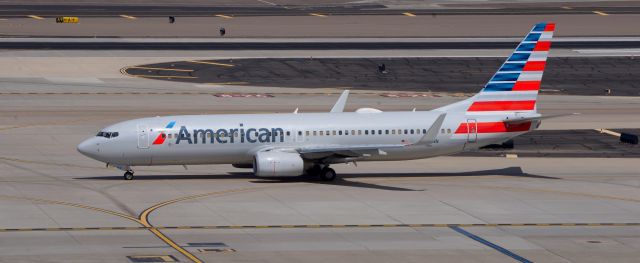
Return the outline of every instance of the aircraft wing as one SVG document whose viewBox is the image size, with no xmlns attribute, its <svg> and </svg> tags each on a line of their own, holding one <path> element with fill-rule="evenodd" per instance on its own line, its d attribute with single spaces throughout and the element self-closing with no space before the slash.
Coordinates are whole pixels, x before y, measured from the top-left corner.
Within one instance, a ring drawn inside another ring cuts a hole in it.
<svg viewBox="0 0 640 263">
<path fill-rule="evenodd" d="M 359 145 L 337 146 L 310 146 L 297 149 L 297 150 L 302 157 L 306 159 L 322 159 L 330 157 L 342 158 L 349 157 L 364 157 L 376 155 L 386 155 L 385 150 L 390 149 L 402 148 L 408 146 L 403 144 L 383 144 L 379 145 Z"/>
</svg>

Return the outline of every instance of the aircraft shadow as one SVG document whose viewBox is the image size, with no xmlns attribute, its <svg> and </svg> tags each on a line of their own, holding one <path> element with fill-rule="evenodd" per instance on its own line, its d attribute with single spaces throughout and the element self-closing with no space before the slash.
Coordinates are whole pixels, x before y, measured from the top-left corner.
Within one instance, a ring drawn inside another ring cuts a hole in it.
<svg viewBox="0 0 640 263">
<path fill-rule="evenodd" d="M 226 179 L 256 179 L 251 181 L 253 183 L 263 184 L 274 183 L 296 183 L 301 182 L 352 187 L 365 188 L 394 191 L 424 191 L 424 189 L 413 189 L 382 185 L 356 181 L 344 180 L 350 178 L 398 178 L 402 177 L 409 178 L 453 177 L 495 176 L 505 176 L 544 179 L 559 179 L 561 178 L 529 174 L 525 172 L 519 167 L 506 167 L 508 168 L 473 171 L 459 172 L 409 173 L 362 173 L 364 174 L 353 173 L 339 174 L 336 180 L 329 182 L 319 180 L 308 176 L 294 177 L 258 178 L 249 172 L 231 172 L 227 174 L 223 174 L 209 175 L 205 174 L 197 175 L 192 174 L 172 175 L 149 175 L 137 176 L 134 180 L 144 181 L 147 180 L 190 180 L 213 179 L 219 180 Z M 73 179 L 86 180 L 123 180 L 122 176 L 106 176 L 102 177 L 81 177 Z"/>
</svg>

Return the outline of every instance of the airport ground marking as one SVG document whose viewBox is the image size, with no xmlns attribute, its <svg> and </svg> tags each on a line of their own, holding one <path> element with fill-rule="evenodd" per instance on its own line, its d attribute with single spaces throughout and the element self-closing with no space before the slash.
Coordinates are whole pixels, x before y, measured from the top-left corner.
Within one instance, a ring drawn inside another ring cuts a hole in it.
<svg viewBox="0 0 640 263">
<path fill-rule="evenodd" d="M 261 187 L 231 189 L 194 195 L 186 196 L 165 201 L 152 206 L 144 210 L 137 218 L 120 212 L 110 210 L 81 204 L 54 200 L 26 197 L 0 195 L 0 198 L 20 200 L 59 205 L 81 208 L 116 216 L 135 222 L 142 226 L 135 229 L 145 229 L 149 231 L 168 245 L 195 263 L 202 263 L 203 261 L 179 245 L 149 222 L 148 215 L 157 209 L 174 203 L 206 197 L 217 196 L 226 194 L 243 192 L 276 186 L 263 186 Z M 31 229 L 0 229 L 0 232 L 12 232 L 33 231 L 47 231 L 47 228 L 33 228 Z M 119 229 L 109 228 L 91 227 L 93 228 L 81 228 L 84 230 L 117 230 Z M 60 228 L 64 231 L 74 230 L 71 228 Z"/>
<path fill-rule="evenodd" d="M 187 72 L 192 72 L 195 70 L 191 69 L 183 69 L 165 68 L 151 67 L 135 66 L 132 66 L 127 68 L 128 69 L 136 69 L 155 70 L 161 70 L 170 71 Z"/>
<path fill-rule="evenodd" d="M 42 16 L 32 15 L 28 15 L 29 18 L 32 18 L 38 20 L 43 20 L 46 18 L 40 17 Z"/>
<path fill-rule="evenodd" d="M 561 8 L 566 10 L 570 10 L 574 8 L 567 6 L 562 6 Z"/>
<path fill-rule="evenodd" d="M 413 17 L 417 16 L 416 15 L 412 13 L 408 12 L 402 13 L 404 16 Z"/>
<path fill-rule="evenodd" d="M 187 62 L 201 64 L 215 65 L 218 66 L 229 67 L 233 67 L 236 65 L 231 64 L 215 62 L 206 61 L 190 60 L 185 61 Z"/>
<path fill-rule="evenodd" d="M 191 79 L 196 78 L 198 77 L 192 76 L 172 76 L 154 75 L 140 75 L 128 74 L 129 76 L 147 78 L 167 78 L 186 79 Z"/>
<path fill-rule="evenodd" d="M 449 228 L 471 239 L 491 248 L 516 260 L 523 263 L 533 263 L 529 260 L 512 252 L 507 249 L 500 246 L 478 236 L 465 230 L 458 226 L 450 226 Z"/>
<path fill-rule="evenodd" d="M 597 131 L 601 133 L 611 135 L 617 137 L 621 137 L 621 133 L 615 132 L 607 129 L 601 128 L 603 129 L 594 129 Z"/>
<path fill-rule="evenodd" d="M 112 215 L 127 219 L 133 221 L 137 221 L 138 219 L 130 215 L 125 214 L 120 212 L 110 210 L 77 203 L 68 202 L 55 200 L 27 197 L 14 196 L 0 195 L 0 198 L 6 199 L 21 200 L 34 202 L 39 203 L 51 204 L 81 208 L 94 211 Z"/>
<path fill-rule="evenodd" d="M 610 15 L 604 12 L 600 11 L 595 10 L 597 11 L 593 11 L 593 13 L 603 16 L 607 16 Z"/>
<path fill-rule="evenodd" d="M 120 17 L 133 20 L 136 19 L 138 18 L 133 16 L 122 14 L 121 13 Z"/>
<path fill-rule="evenodd" d="M 326 17 L 328 16 L 323 14 L 317 13 L 309 13 L 309 15 L 319 17 Z"/>
<path fill-rule="evenodd" d="M 277 6 L 277 4 L 275 4 L 275 3 L 264 0 L 256 0 L 262 3 L 269 4 L 267 5 Z"/>
<path fill-rule="evenodd" d="M 216 83 L 204 83 L 202 84 L 209 85 L 245 85 L 250 83 L 248 82 L 218 82 Z"/>
<path fill-rule="evenodd" d="M 226 19 L 231 19 L 234 17 L 222 14 L 217 14 L 214 16 Z"/>
<path fill-rule="evenodd" d="M 640 226 L 640 222 L 636 223 L 611 223 L 502 223 L 444 224 L 433 223 L 425 224 L 335 224 L 325 225 L 321 224 L 301 225 L 220 225 L 198 226 L 158 226 L 148 227 L 144 226 L 130 227 L 70 227 L 48 228 L 0 228 L 0 232 L 45 232 L 68 231 L 124 231 L 147 230 L 153 229 L 162 230 L 186 230 L 203 229 L 212 230 L 235 229 L 290 229 L 321 228 L 416 228 L 428 228 L 463 227 L 545 227 L 635 227 Z"/>
</svg>

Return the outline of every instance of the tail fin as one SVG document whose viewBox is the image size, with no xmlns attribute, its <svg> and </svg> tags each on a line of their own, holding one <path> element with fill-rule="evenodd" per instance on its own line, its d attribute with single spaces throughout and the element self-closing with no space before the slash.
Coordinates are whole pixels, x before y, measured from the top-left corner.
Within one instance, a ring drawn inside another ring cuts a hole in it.
<svg viewBox="0 0 640 263">
<path fill-rule="evenodd" d="M 536 100 L 549 51 L 552 37 L 555 27 L 555 23 L 537 23 L 522 41 L 480 92 L 472 98 L 472 103 L 467 109 L 467 113 L 515 112 L 536 112 Z"/>
</svg>

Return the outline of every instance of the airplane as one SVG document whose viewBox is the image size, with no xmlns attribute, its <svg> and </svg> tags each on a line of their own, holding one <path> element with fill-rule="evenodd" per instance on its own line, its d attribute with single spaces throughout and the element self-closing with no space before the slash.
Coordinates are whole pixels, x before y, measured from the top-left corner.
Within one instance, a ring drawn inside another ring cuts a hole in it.
<svg viewBox="0 0 640 263">
<path fill-rule="evenodd" d="M 537 112 L 536 101 L 552 38 L 555 27 L 555 23 L 537 23 L 530 31 L 479 93 L 467 99 L 428 111 L 405 111 L 385 112 L 372 108 L 361 108 L 353 112 L 344 112 L 349 91 L 345 90 L 329 112 L 319 113 L 287 113 L 165 116 L 129 120 L 106 127 L 77 146 L 77 150 L 84 155 L 125 171 L 124 180 L 133 180 L 133 166 L 181 165 L 230 164 L 238 168 L 251 168 L 256 177 L 290 177 L 308 175 L 328 181 L 336 179 L 336 172 L 329 165 L 370 161 L 389 161 L 419 159 L 454 154 L 492 144 L 498 144 L 538 128 L 542 119 L 557 116 L 543 116 Z"/>
</svg>

